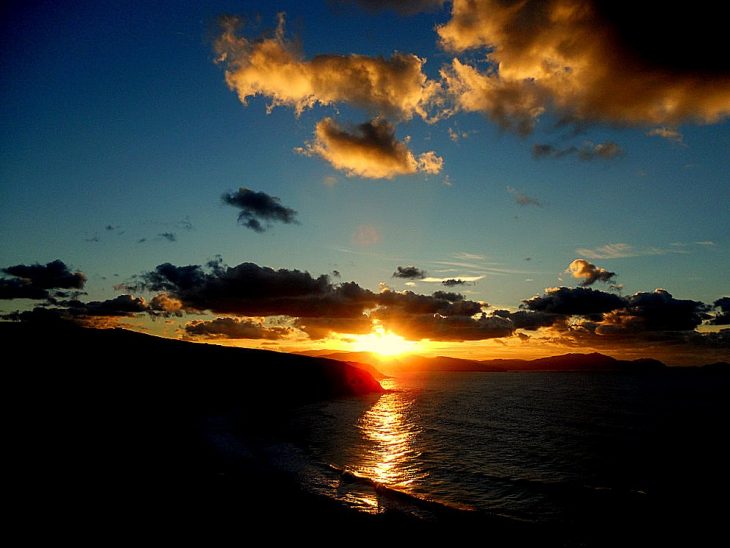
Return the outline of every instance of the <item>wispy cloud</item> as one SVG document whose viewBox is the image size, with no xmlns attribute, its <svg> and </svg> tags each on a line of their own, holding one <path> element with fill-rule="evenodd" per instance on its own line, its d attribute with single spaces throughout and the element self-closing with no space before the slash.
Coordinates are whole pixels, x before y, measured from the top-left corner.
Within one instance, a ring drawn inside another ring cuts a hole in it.
<svg viewBox="0 0 730 548">
<path fill-rule="evenodd" d="M 472 262 L 452 261 L 433 261 L 434 264 L 438 264 L 442 265 L 458 267 L 469 269 L 480 269 L 484 268 L 484 265 L 476 264 Z"/>
<path fill-rule="evenodd" d="M 365 225 L 359 225 L 352 236 L 352 243 L 361 247 L 368 247 L 376 245 L 382 241 L 382 236 L 379 230 L 374 225 L 363 224 Z M 357 253 L 353 251 L 349 251 L 347 252 Z"/>
<path fill-rule="evenodd" d="M 483 264 L 479 264 L 454 261 L 430 261 L 434 264 L 457 267 L 468 270 L 468 271 L 499 275 L 520 274 L 535 274 L 535 271 L 527 271 L 514 269 L 494 267 Z M 450 269 L 447 271 L 455 271 L 454 269 Z M 446 270 L 441 270 L 445 272 Z"/>
<path fill-rule="evenodd" d="M 459 280 L 465 282 L 476 282 L 486 277 L 483 275 L 479 275 L 477 276 L 460 276 L 449 278 L 427 277 L 422 279 L 421 281 L 429 283 L 440 283 L 442 284 L 450 280 Z"/>
<path fill-rule="evenodd" d="M 458 252 L 453 255 L 454 258 L 464 260 L 486 260 L 486 257 L 483 255 L 473 253 L 465 252 Z"/>
<path fill-rule="evenodd" d="M 681 242 L 673 242 L 668 244 L 676 250 L 678 250 L 674 252 L 681 252 L 682 249 L 687 250 L 695 246 L 698 246 L 702 248 L 710 248 L 718 246 L 714 241 L 705 240 L 707 241 Z"/>
<path fill-rule="evenodd" d="M 632 245 L 624 243 L 610 243 L 594 248 L 577 248 L 576 253 L 589 259 L 614 259 L 643 256 L 662 255 L 668 253 L 667 250 L 656 247 L 650 247 L 638 248 Z"/>
<path fill-rule="evenodd" d="M 603 143 L 597 143 L 587 142 L 580 146 L 556 147 L 550 144 L 535 144 L 532 148 L 532 153 L 534 158 L 561 158 L 574 155 L 584 161 L 589 161 L 597 159 L 602 159 L 607 160 L 619 157 L 624 153 L 623 149 L 615 142 L 608 141 Z"/>
<path fill-rule="evenodd" d="M 352 0 L 334 0 L 343 4 L 355 3 L 370 11 L 390 10 L 402 15 L 413 15 L 417 13 L 434 11 L 442 7 L 446 0 Z"/>
<path fill-rule="evenodd" d="M 612 259 L 671 254 L 687 254 L 693 251 L 692 247 L 709 248 L 717 245 L 711 241 L 699 241 L 697 242 L 674 242 L 669 244 L 667 248 L 654 246 L 644 247 L 638 247 L 625 243 L 611 243 L 593 248 L 577 248 L 576 253 L 588 259 Z"/>
<path fill-rule="evenodd" d="M 682 133 L 675 128 L 669 127 L 659 127 L 648 131 L 646 134 L 648 136 L 656 136 L 680 144 L 684 144 Z"/>
<path fill-rule="evenodd" d="M 512 195 L 516 203 L 521 206 L 528 206 L 532 205 L 540 207 L 542 206 L 542 203 L 536 198 L 530 196 L 510 186 L 506 187 L 506 191 Z"/>
</svg>

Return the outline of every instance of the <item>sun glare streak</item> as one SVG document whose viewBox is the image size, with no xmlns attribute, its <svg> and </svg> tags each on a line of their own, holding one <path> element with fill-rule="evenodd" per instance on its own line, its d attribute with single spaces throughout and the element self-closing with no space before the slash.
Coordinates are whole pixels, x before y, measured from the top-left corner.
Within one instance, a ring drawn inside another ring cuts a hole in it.
<svg viewBox="0 0 730 548">
<path fill-rule="evenodd" d="M 384 356 L 393 356 L 415 352 L 419 349 L 419 343 L 415 341 L 410 341 L 405 339 L 401 336 L 385 330 L 382 326 L 376 326 L 374 332 L 364 335 L 360 335 L 356 337 L 356 341 L 353 346 L 354 351 L 372 352 Z"/>
<path fill-rule="evenodd" d="M 419 458 L 419 454 L 415 447 L 415 441 L 421 429 L 411 415 L 414 402 L 412 395 L 397 391 L 389 391 L 382 395 L 378 400 L 358 421 L 358 427 L 368 442 L 367 448 L 361 456 L 360 462 L 354 466 L 355 471 L 373 480 L 378 484 L 406 490 L 412 485 L 424 479 L 427 475 L 423 470 Z M 376 498 L 366 502 L 377 505 L 377 494 L 369 493 L 364 498 Z M 392 379 L 386 379 L 383 384 L 388 388 L 392 388 Z"/>
</svg>

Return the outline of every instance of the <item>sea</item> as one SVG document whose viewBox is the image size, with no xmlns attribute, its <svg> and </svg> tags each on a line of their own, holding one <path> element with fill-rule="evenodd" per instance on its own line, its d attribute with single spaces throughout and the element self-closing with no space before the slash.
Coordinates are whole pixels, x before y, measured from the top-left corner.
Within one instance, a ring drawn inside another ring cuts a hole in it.
<svg viewBox="0 0 730 548">
<path fill-rule="evenodd" d="M 269 458 L 281 469 L 296 476 L 306 490 L 332 498 L 360 512 L 381 513 L 396 509 L 428 518 L 435 505 L 467 512 L 482 512 L 518 521 L 562 526 L 613 527 L 618 523 L 653 523 L 670 520 L 712 519 L 719 505 L 712 502 L 719 492 L 727 498 L 728 434 L 730 374 L 694 369 L 638 373 L 596 372 L 448 372 L 412 373 L 381 380 L 385 393 L 318 403 L 301 408 L 289 422 L 287 440 L 269 446 Z"/>
</svg>

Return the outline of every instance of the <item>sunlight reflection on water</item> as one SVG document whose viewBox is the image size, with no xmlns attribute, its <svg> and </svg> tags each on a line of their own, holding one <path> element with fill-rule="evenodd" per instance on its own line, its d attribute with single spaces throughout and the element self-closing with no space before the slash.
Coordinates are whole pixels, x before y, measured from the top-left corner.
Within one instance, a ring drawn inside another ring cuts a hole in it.
<svg viewBox="0 0 730 548">
<path fill-rule="evenodd" d="M 415 442 L 421 430 L 414 408 L 415 398 L 413 392 L 389 391 L 380 396 L 376 403 L 363 414 L 358 421 L 358 428 L 366 441 L 358 463 L 353 464 L 353 470 L 358 474 L 369 478 L 379 484 L 407 491 L 410 485 L 424 478 L 428 475 L 421 467 L 418 458 L 420 454 L 415 448 Z M 395 385 L 395 379 L 384 379 L 383 387 L 391 391 Z M 367 501 L 370 505 L 375 501 Z"/>
</svg>

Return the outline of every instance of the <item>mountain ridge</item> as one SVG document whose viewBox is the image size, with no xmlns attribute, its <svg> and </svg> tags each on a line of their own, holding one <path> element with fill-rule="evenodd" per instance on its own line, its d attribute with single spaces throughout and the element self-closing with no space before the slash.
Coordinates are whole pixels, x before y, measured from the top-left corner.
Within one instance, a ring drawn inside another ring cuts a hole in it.
<svg viewBox="0 0 730 548">
<path fill-rule="evenodd" d="M 405 367 L 413 371 L 494 372 L 519 371 L 643 371 L 664 369 L 669 367 L 659 360 L 651 358 L 641 358 L 633 360 L 623 360 L 599 353 L 569 353 L 533 359 L 501 359 L 473 360 L 444 356 L 428 357 L 413 355 L 382 359 L 373 353 L 363 352 L 335 352 L 329 353 L 318 351 L 317 356 L 349 362 L 369 364 L 377 369 L 380 365 L 385 370 Z"/>
</svg>

